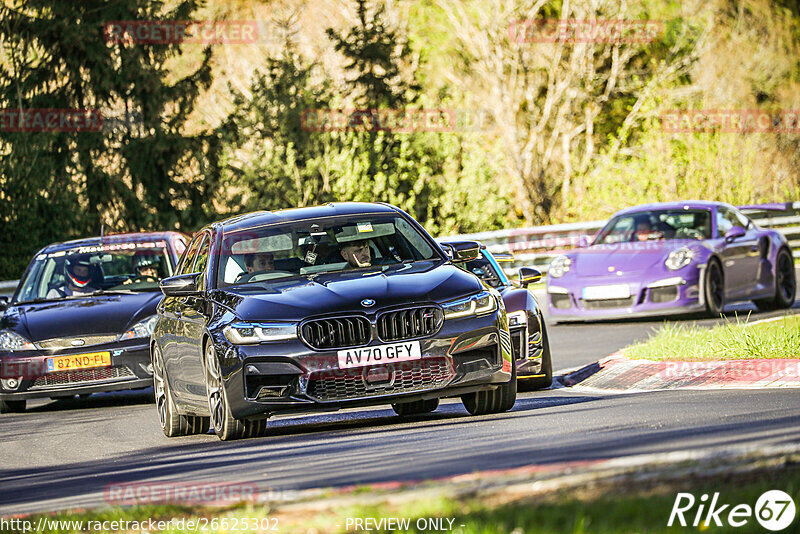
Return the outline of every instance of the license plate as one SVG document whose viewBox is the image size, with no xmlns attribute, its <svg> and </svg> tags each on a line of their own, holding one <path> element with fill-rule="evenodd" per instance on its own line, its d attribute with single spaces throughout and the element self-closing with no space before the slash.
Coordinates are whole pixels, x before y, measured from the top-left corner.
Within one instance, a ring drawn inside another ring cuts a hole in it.
<svg viewBox="0 0 800 534">
<path fill-rule="evenodd" d="M 629 284 L 613 284 L 615 285 L 594 286 L 584 287 L 582 295 L 584 300 L 597 300 L 620 299 L 628 298 L 631 296 Z"/>
<path fill-rule="evenodd" d="M 421 359 L 421 353 L 419 341 L 407 341 L 398 343 L 342 350 L 337 352 L 339 368 L 341 369 L 416 360 Z"/>
<path fill-rule="evenodd" d="M 47 371 L 50 372 L 64 371 L 78 369 L 111 366 L 111 356 L 109 351 L 99 352 L 72 355 L 55 357 L 47 359 Z"/>
</svg>

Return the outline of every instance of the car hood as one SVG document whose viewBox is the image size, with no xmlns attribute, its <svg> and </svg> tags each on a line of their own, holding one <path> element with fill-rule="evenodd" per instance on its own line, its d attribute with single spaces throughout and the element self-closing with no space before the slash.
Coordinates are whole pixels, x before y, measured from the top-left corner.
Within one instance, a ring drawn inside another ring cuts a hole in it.
<svg viewBox="0 0 800 534">
<path fill-rule="evenodd" d="M 441 302 L 476 293 L 484 288 L 477 277 L 453 265 L 418 262 L 398 267 L 392 267 L 383 271 L 359 271 L 322 275 L 312 278 L 296 278 L 281 284 L 242 286 L 216 292 L 214 298 L 219 302 L 233 309 L 234 313 L 243 320 L 259 321 L 270 320 L 300 320 L 306 317 L 324 314 L 374 310 L 390 306 L 421 302 Z M 360 303 L 366 299 L 375 300 L 374 305 L 366 307 Z"/>
<path fill-rule="evenodd" d="M 646 272 L 655 272 L 665 269 L 664 262 L 671 251 L 687 246 L 696 246 L 697 241 L 673 240 L 669 241 L 654 241 L 638 243 L 621 243 L 609 245 L 595 245 L 576 253 L 573 257 L 573 263 L 571 269 L 580 277 L 607 276 L 611 273 L 630 274 L 636 274 Z"/>
<path fill-rule="evenodd" d="M 2 327 L 10 329 L 34 342 L 48 339 L 93 334 L 101 334 L 122 333 L 135 323 L 155 313 L 156 306 L 163 295 L 157 290 L 138 293 L 119 295 L 105 295 L 46 302 L 21 304 L 10 307 L 2 318 Z"/>
</svg>

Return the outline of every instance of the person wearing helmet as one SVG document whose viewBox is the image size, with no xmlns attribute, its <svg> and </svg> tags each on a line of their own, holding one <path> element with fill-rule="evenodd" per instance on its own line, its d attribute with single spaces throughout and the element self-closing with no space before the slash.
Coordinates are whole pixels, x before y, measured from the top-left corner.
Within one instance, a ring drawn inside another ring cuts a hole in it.
<svg viewBox="0 0 800 534">
<path fill-rule="evenodd" d="M 134 260 L 135 265 L 134 269 L 135 273 L 134 277 L 123 282 L 123 284 L 130 284 L 136 282 L 141 282 L 146 281 L 155 282 L 159 280 L 158 271 L 158 259 L 153 256 L 137 256 Z"/>
<path fill-rule="evenodd" d="M 64 265 L 65 281 L 63 287 L 51 288 L 47 295 L 47 298 L 56 298 L 70 296 L 90 295 L 98 289 L 93 286 L 91 275 L 91 264 L 87 256 L 73 256 L 65 259 Z"/>
</svg>

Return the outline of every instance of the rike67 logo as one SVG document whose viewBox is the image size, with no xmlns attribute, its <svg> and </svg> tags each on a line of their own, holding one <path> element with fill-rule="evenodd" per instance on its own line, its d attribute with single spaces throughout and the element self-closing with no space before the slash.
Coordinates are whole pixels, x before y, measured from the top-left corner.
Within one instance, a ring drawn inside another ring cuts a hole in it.
<svg viewBox="0 0 800 534">
<path fill-rule="evenodd" d="M 698 501 L 692 493 L 678 493 L 674 502 L 667 526 L 679 525 L 684 527 L 689 526 L 707 528 L 711 525 L 721 527 L 725 526 L 740 527 L 747 525 L 753 518 L 764 528 L 771 531 L 780 531 L 785 529 L 793 523 L 796 513 L 795 503 L 791 496 L 781 490 L 770 490 L 760 496 L 753 507 L 747 504 L 739 504 L 734 506 L 720 502 L 720 493 L 715 492 L 709 501 L 709 494 L 703 494 Z"/>
</svg>

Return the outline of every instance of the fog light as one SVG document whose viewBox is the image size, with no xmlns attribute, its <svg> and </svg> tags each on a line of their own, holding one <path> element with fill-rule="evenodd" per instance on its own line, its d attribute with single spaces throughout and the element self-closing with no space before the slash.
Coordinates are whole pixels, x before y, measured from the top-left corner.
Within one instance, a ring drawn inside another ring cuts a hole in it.
<svg viewBox="0 0 800 534">
<path fill-rule="evenodd" d="M 21 383 L 21 377 L 19 378 L 12 378 L 4 379 L 0 380 L 0 383 L 2 383 L 3 389 L 10 390 L 14 390 L 18 389 Z"/>
</svg>

